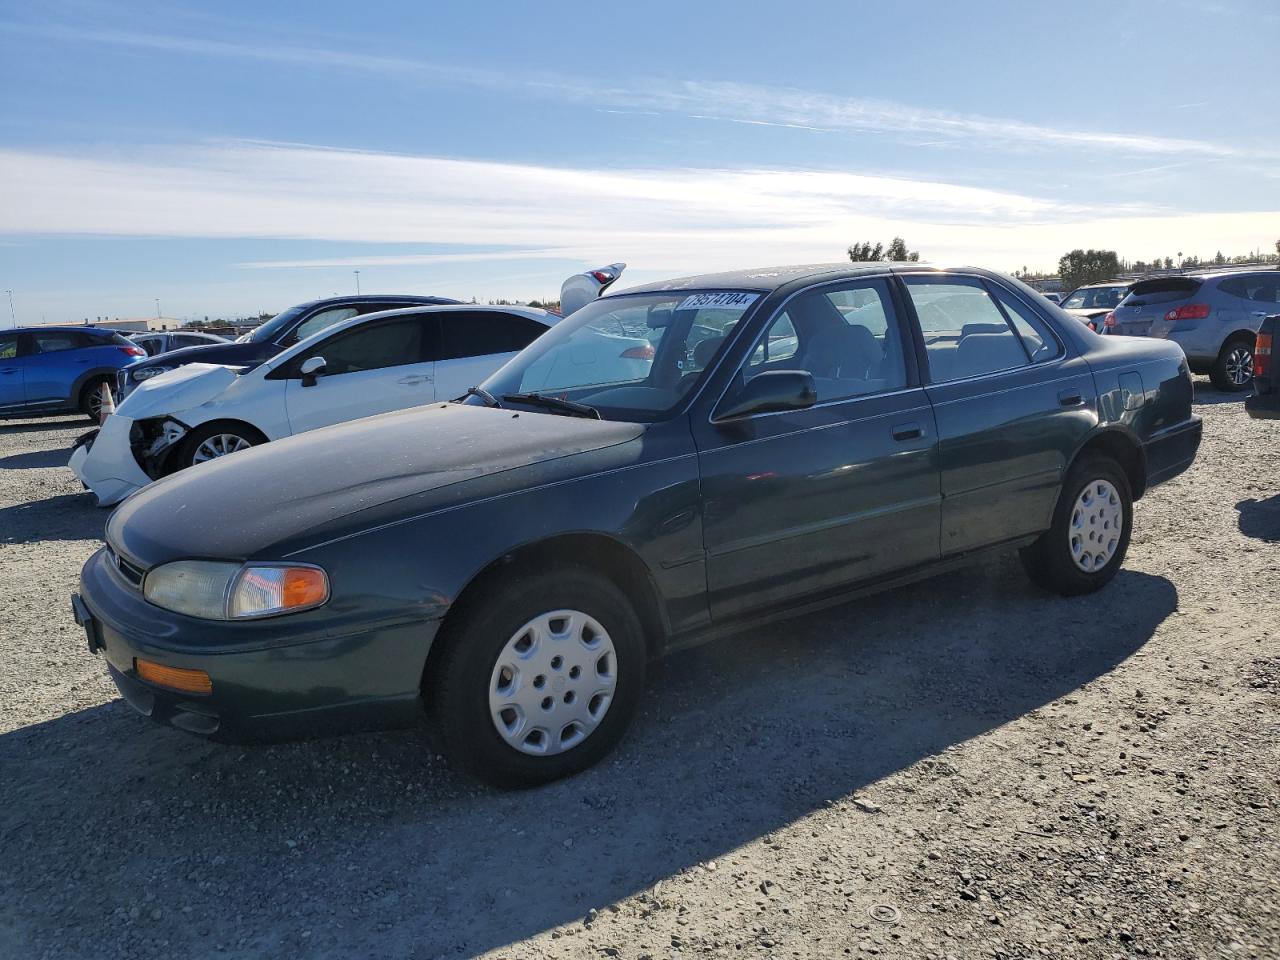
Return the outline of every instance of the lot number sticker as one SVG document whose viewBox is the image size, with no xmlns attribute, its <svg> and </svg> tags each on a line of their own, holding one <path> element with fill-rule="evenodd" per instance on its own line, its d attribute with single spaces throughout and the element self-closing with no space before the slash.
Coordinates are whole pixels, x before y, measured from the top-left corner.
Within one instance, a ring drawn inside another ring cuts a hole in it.
<svg viewBox="0 0 1280 960">
<path fill-rule="evenodd" d="M 718 293 L 702 293 L 689 296 L 675 309 L 679 311 L 711 308 L 734 309 L 746 310 L 760 295 L 755 293 L 731 292 L 720 292 Z"/>
</svg>

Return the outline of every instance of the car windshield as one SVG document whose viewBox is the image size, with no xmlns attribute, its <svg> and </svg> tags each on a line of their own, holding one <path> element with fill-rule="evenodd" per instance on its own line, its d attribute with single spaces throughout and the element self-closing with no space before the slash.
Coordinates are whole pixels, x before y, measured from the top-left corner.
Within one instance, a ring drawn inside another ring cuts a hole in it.
<svg viewBox="0 0 1280 960">
<path fill-rule="evenodd" d="M 292 307 L 278 314 L 262 324 L 240 339 L 244 342 L 266 342 L 275 340 L 277 334 L 285 330 L 306 311 L 307 304 Z"/>
<path fill-rule="evenodd" d="M 762 296 L 758 291 L 718 291 L 695 292 L 679 291 L 613 296 L 588 304 L 530 345 L 482 384 L 484 390 L 508 406 L 522 406 L 548 413 L 550 406 L 502 397 L 537 394 L 590 406 L 605 419 L 644 422 L 660 421 L 695 387 L 720 350 L 729 332 Z M 473 395 L 464 402 L 478 406 L 486 400 Z"/>
<path fill-rule="evenodd" d="M 1109 286 L 1080 289 L 1075 291 L 1060 304 L 1065 309 L 1113 308 L 1121 302 L 1128 290 L 1128 286 Z"/>
</svg>

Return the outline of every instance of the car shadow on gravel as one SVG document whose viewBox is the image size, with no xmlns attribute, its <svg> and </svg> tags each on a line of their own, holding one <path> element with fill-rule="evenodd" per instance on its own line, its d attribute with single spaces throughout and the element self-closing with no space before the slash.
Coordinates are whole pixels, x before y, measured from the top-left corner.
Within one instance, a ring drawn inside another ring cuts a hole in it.
<svg viewBox="0 0 1280 960">
<path fill-rule="evenodd" d="M 45 419 L 15 419 L 11 420 L 0 418 L 0 434 L 12 434 L 36 432 L 48 432 L 63 428 L 80 427 L 82 433 L 87 432 L 96 426 L 96 422 L 84 416 L 74 416 L 72 417 L 52 417 Z"/>
<path fill-rule="evenodd" d="M 928 776 L 948 774 L 940 753 L 1051 702 L 1108 673 L 1142 647 L 1178 603 L 1175 587 L 1165 578 L 1125 570 L 1100 594 L 1067 601 L 1028 586 L 1013 558 L 1006 559 L 820 613 L 749 631 L 668 658 L 653 669 L 643 710 L 618 752 L 594 770 L 542 789 L 502 793 L 479 787 L 438 760 L 426 728 L 284 745 L 241 747 L 205 743 L 137 717 L 119 700 L 0 736 L 0 905 L 0 928 L 25 955 L 104 956 L 123 954 L 202 956 L 222 947 L 238 957 L 475 955 L 571 922 L 711 858 L 720 858 L 825 806 L 923 760 Z M 670 953 L 667 942 L 635 944 L 636 952 Z"/>
<path fill-rule="evenodd" d="M 0 458 L 0 470 L 7 469 L 31 469 L 64 466 L 69 459 L 69 452 L 64 449 L 54 449 L 50 450 L 35 450 Z"/>
<path fill-rule="evenodd" d="M 0 508 L 0 543 L 14 544 L 61 540 L 101 540 L 109 512 L 96 507 L 92 493 L 65 494 Z"/>
<path fill-rule="evenodd" d="M 1248 499 L 1239 501 L 1235 506 L 1239 514 L 1239 528 L 1242 534 L 1248 537 L 1269 542 L 1280 542 L 1280 493 L 1264 500 Z"/>
</svg>

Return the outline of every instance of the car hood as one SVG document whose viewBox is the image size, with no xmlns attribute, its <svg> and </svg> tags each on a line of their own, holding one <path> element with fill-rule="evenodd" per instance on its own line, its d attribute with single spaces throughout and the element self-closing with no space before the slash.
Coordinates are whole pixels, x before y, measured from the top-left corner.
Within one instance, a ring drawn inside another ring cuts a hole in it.
<svg viewBox="0 0 1280 960">
<path fill-rule="evenodd" d="M 403 515 L 416 515 L 482 495 L 477 480 L 622 444 L 644 435 L 644 425 L 452 404 L 433 404 L 307 432 L 178 472 L 139 491 L 120 505 L 108 524 L 107 539 L 115 549 L 143 567 L 183 557 L 242 559 L 280 556 L 339 531 L 346 533 L 395 519 L 401 502 Z M 587 473 L 594 467 L 584 460 L 580 469 Z"/>
<path fill-rule="evenodd" d="M 239 342 L 229 341 L 176 349 L 142 360 L 141 364 L 152 366 L 177 366 L 194 363 L 207 363 L 249 366 L 260 364 L 280 351 L 280 347 L 273 343 Z"/>
<path fill-rule="evenodd" d="M 1100 316 L 1105 316 L 1110 310 L 1110 308 L 1095 308 L 1063 308 L 1065 312 L 1073 316 L 1084 319 L 1091 319 Z"/>
<path fill-rule="evenodd" d="M 116 412 L 120 416 L 138 420 L 162 416 L 190 409 L 215 398 L 239 378 L 237 371 L 229 366 L 203 363 L 191 363 L 143 381 L 121 402 Z"/>
</svg>

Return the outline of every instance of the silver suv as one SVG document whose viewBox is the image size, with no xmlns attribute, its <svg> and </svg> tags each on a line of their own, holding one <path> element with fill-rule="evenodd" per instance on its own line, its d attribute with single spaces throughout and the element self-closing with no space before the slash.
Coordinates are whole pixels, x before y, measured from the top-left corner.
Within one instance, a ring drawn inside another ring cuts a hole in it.
<svg viewBox="0 0 1280 960">
<path fill-rule="evenodd" d="M 1105 318 L 1101 334 L 1159 337 L 1176 342 L 1183 348 L 1193 372 L 1208 373 L 1215 387 L 1229 392 L 1249 389 L 1252 380 L 1255 334 L 1265 316 L 1280 312 L 1280 270 L 1244 271 L 1153 278 L 1135 283 L 1123 301 Z"/>
</svg>

